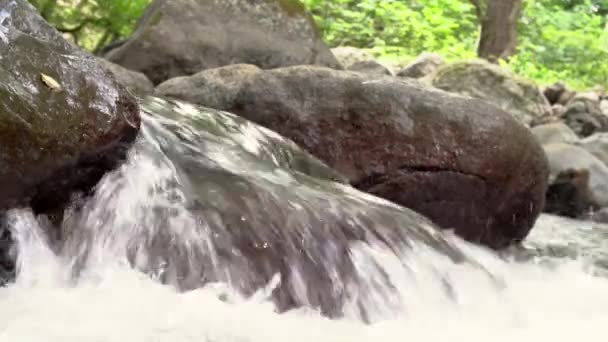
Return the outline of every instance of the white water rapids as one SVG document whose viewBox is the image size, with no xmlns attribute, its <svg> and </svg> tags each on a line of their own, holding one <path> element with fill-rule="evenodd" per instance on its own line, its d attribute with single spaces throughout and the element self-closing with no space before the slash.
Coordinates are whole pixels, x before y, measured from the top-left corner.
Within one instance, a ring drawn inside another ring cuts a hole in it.
<svg viewBox="0 0 608 342">
<path fill-rule="evenodd" d="M 328 320 L 310 311 L 298 310 L 282 314 L 274 314 L 272 305 L 260 299 L 230 303 L 219 300 L 217 285 L 185 293 L 179 293 L 127 267 L 108 265 L 92 270 L 76 285 L 66 280 L 62 264 L 36 236 L 36 222 L 26 211 L 15 212 L 15 227 L 24 243 L 20 276 L 16 283 L 0 290 L 0 341 L 38 342 L 131 341 L 151 342 L 170 341 L 265 342 L 293 341 L 298 342 L 322 341 L 333 342 L 382 341 L 443 341 L 450 339 L 473 341 L 605 341 L 604 328 L 608 322 L 608 279 L 590 275 L 582 260 L 547 259 L 550 263 L 526 262 L 522 263 L 506 262 L 479 248 L 459 243 L 504 282 L 504 287 L 497 288 L 469 266 L 451 267 L 432 254 L 419 255 L 421 259 L 432 259 L 436 267 L 442 267 L 449 273 L 458 301 L 453 303 L 437 295 L 437 282 L 420 268 L 417 282 L 408 281 L 399 265 L 389 254 L 379 250 L 373 252 L 400 287 L 393 295 L 407 297 L 409 315 L 369 325 L 346 319 Z M 593 229 L 589 224 L 567 222 L 553 217 L 542 217 L 531 239 L 568 245 L 580 239 L 578 228 Z M 572 234 L 572 240 L 565 237 L 566 230 Z"/>
<path fill-rule="evenodd" d="M 279 314 L 266 296 L 280 279 L 276 278 L 252 297 L 243 299 L 221 284 L 211 284 L 196 290 L 181 292 L 131 268 L 120 255 L 111 257 L 127 241 L 98 239 L 88 243 L 96 251 L 77 278 L 72 277 L 72 259 L 50 249 L 39 220 L 27 209 L 15 209 L 8 214 L 11 231 L 18 243 L 18 272 L 16 282 L 0 289 L 0 342 L 204 342 L 319 342 L 484 341 L 606 341 L 605 327 L 608 322 L 608 278 L 603 276 L 602 267 L 607 261 L 608 226 L 573 221 L 542 215 L 525 244 L 527 253 L 515 252 L 501 258 L 494 253 L 466 243 L 446 232 L 447 238 L 492 274 L 493 279 L 479 268 L 466 263 L 455 263 L 438 252 L 416 242 L 409 251 L 401 253 L 361 242 L 350 246 L 350 256 L 357 271 L 364 275 L 360 281 L 370 283 L 357 295 L 365 297 L 365 309 L 374 319 L 372 324 L 363 324 L 352 314 L 340 319 L 328 319 L 311 310 L 298 309 Z M 108 214 L 90 217 L 100 219 L 92 223 L 95 229 L 112 231 L 119 228 L 107 224 L 127 223 L 142 228 L 136 223 L 148 216 L 138 216 L 156 193 L 151 193 L 151 187 L 160 190 L 176 170 L 160 167 L 139 155 L 131 155 L 129 162 L 122 170 L 126 178 L 107 177 L 96 192 L 99 200 L 106 198 L 114 220 L 102 219 Z M 388 288 L 374 282 L 379 271 L 389 277 L 395 288 Z M 395 315 L 386 315 L 394 303 L 405 303 Z M 112 187 L 119 181 L 125 183 L 121 189 Z M 258 140 L 260 131 L 248 130 Z M 167 146 L 175 146 L 177 141 L 167 140 Z"/>
</svg>

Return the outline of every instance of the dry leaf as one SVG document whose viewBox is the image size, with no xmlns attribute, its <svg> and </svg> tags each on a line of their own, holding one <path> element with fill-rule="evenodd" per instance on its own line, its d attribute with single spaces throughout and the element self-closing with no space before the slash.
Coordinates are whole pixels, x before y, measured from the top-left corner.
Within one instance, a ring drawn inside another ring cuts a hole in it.
<svg viewBox="0 0 608 342">
<path fill-rule="evenodd" d="M 44 84 L 52 90 L 55 91 L 60 91 L 62 90 L 61 86 L 56 80 L 49 76 L 43 73 L 40 73 L 41 79 Z"/>
</svg>

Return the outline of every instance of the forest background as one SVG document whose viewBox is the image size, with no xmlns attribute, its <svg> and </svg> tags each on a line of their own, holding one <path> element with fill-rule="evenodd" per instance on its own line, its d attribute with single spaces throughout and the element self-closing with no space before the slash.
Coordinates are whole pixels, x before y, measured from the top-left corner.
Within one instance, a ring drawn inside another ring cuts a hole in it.
<svg viewBox="0 0 608 342">
<path fill-rule="evenodd" d="M 313 16 L 323 37 L 330 47 L 349 46 L 367 49 L 383 62 L 405 64 L 424 51 L 438 53 L 450 62 L 481 57 L 503 65 L 518 74 L 542 84 L 562 81 L 572 88 L 582 89 L 600 86 L 608 89 L 608 0 L 302 0 L 303 4 Z M 75 43 L 94 53 L 98 53 L 105 47 L 128 37 L 150 0 L 29 0 L 46 19 Z"/>
</svg>

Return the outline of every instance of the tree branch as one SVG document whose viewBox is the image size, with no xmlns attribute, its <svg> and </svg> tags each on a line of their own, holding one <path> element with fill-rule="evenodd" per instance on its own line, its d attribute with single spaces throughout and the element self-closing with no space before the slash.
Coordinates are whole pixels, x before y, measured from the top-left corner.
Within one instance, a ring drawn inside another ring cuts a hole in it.
<svg viewBox="0 0 608 342">
<path fill-rule="evenodd" d="M 99 26 L 103 26 L 104 25 L 109 26 L 109 20 L 105 18 L 85 18 L 84 20 L 74 27 L 72 28 L 57 26 L 56 27 L 57 30 L 63 33 L 76 33 L 80 31 L 87 25 L 91 24 Z"/>
<path fill-rule="evenodd" d="M 86 19 L 81 22 L 81 23 L 76 26 L 72 28 L 63 27 L 57 26 L 56 27 L 57 30 L 63 33 L 75 33 L 81 30 L 88 24 L 94 22 L 94 20 L 89 18 Z"/>
</svg>

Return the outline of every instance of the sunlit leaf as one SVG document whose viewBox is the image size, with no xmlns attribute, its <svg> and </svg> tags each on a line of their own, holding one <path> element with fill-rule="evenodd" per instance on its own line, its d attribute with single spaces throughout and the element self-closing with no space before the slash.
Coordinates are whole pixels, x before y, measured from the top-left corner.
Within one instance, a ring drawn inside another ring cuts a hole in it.
<svg viewBox="0 0 608 342">
<path fill-rule="evenodd" d="M 40 76 L 43 83 L 49 88 L 53 91 L 61 91 L 62 89 L 61 85 L 54 79 L 50 76 L 40 72 Z"/>
</svg>

